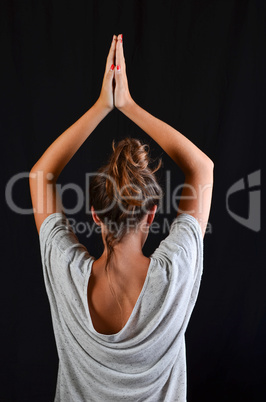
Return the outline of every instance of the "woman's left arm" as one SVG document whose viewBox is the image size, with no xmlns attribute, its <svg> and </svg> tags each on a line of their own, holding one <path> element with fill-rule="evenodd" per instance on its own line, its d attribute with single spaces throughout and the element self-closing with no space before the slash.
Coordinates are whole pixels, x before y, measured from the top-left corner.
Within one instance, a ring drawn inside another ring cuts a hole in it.
<svg viewBox="0 0 266 402">
<path fill-rule="evenodd" d="M 106 67 L 101 92 L 99 97 L 95 104 L 81 117 L 55 140 L 36 163 L 31 170 L 29 178 L 31 195 L 35 220 L 38 232 L 39 232 L 42 223 L 46 217 L 55 212 L 62 212 L 62 207 L 60 198 L 56 191 L 56 182 L 61 172 L 66 165 L 84 142 L 97 126 L 114 107 L 113 98 L 114 58 L 115 60 L 116 36 L 114 35 L 106 63 Z"/>
</svg>

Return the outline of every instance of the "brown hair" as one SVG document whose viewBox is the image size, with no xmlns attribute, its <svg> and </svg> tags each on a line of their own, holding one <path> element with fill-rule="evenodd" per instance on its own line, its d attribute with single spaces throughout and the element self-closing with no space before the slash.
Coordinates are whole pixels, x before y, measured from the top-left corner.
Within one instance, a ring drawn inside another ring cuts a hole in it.
<svg viewBox="0 0 266 402">
<path fill-rule="evenodd" d="M 149 166 L 151 160 L 149 156 L 149 146 L 140 142 L 139 140 L 131 138 L 124 138 L 116 146 L 114 140 L 112 144 L 113 152 L 107 164 L 100 168 L 90 184 L 89 193 L 90 205 L 93 206 L 100 220 L 104 223 L 107 228 L 107 234 L 105 239 L 107 250 L 107 259 L 105 267 L 106 272 L 109 278 L 107 267 L 110 267 L 115 244 L 119 243 L 122 239 L 129 231 L 128 222 L 130 222 L 130 228 L 136 228 L 139 223 L 152 207 L 159 204 L 162 195 L 162 191 L 154 174 L 161 167 L 161 159 L 153 170 Z M 111 290 L 114 295 L 112 287 Z"/>
</svg>

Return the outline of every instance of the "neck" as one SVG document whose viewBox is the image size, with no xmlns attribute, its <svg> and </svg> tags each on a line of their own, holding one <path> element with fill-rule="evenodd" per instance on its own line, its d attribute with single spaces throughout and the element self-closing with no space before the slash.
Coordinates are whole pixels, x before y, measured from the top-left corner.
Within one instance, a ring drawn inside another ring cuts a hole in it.
<svg viewBox="0 0 266 402">
<path fill-rule="evenodd" d="M 114 249 L 113 254 L 118 258 L 123 258 L 127 256 L 132 256 L 143 255 L 142 249 L 143 245 L 140 239 L 133 236 L 131 236 L 127 239 L 124 239 L 118 243 L 114 245 Z M 104 250 L 103 254 L 107 257 L 107 249 L 106 244 Z"/>
<path fill-rule="evenodd" d="M 120 242 L 114 246 L 114 250 L 112 256 L 112 260 L 119 271 L 120 266 L 124 271 L 125 267 L 130 267 L 135 264 L 136 260 L 144 257 L 142 249 L 144 242 L 140 235 L 136 234 L 132 234 L 127 236 Z M 107 257 L 107 249 L 106 244 L 103 253 L 100 258 L 105 264 Z"/>
</svg>

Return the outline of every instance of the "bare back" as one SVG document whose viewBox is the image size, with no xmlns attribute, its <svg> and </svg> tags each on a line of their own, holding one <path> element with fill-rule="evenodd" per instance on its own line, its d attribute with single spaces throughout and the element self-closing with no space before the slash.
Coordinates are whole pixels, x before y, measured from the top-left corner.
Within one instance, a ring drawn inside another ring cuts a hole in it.
<svg viewBox="0 0 266 402">
<path fill-rule="evenodd" d="M 88 284 L 87 299 L 88 297 L 88 305 L 93 326 L 97 332 L 108 335 L 118 333 L 127 322 L 132 312 L 140 294 L 144 284 L 150 263 L 150 259 L 144 256 L 140 256 L 132 262 L 128 263 L 126 267 L 113 267 L 109 270 L 110 274 L 111 284 L 122 309 L 122 325 L 121 322 L 121 311 L 117 301 L 112 293 L 105 269 L 105 262 L 101 257 L 93 263 L 91 270 L 91 275 Z"/>
</svg>

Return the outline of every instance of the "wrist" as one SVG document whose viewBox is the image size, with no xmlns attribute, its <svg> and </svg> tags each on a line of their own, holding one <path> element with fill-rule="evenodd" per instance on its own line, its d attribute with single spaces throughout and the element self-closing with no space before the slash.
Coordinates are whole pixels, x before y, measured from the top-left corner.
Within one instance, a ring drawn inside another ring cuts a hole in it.
<svg viewBox="0 0 266 402">
<path fill-rule="evenodd" d="M 129 115 L 133 112 L 134 108 L 138 105 L 135 102 L 131 97 L 123 106 L 118 108 L 121 112 L 128 116 Z"/>
<path fill-rule="evenodd" d="M 114 107 L 111 107 L 104 104 L 100 98 L 99 97 L 93 106 L 94 109 L 104 117 L 113 110 Z"/>
</svg>

